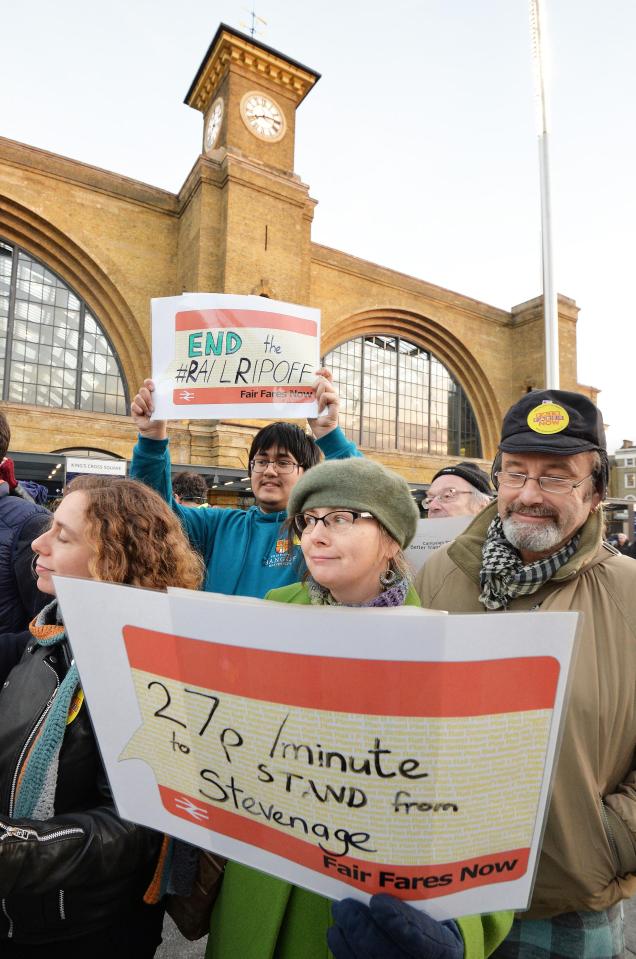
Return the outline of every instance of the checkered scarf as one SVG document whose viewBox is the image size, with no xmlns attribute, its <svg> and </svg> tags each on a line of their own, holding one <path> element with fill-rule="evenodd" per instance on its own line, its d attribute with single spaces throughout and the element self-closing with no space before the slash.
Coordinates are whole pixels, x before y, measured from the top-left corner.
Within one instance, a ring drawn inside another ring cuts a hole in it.
<svg viewBox="0 0 636 959">
<path fill-rule="evenodd" d="M 482 550 L 482 565 L 480 573 L 481 592 L 479 599 L 487 609 L 493 610 L 507 607 L 512 600 L 519 596 L 533 594 L 561 568 L 565 565 L 576 551 L 580 540 L 580 534 L 577 534 L 557 552 L 546 558 L 524 565 L 517 550 L 506 539 L 501 518 L 497 515 L 490 524 Z"/>
<path fill-rule="evenodd" d="M 625 949 L 622 908 L 620 903 L 601 912 L 578 912 L 566 913 L 543 920 L 516 919 L 508 936 L 498 949 L 491 955 L 491 959 L 625 959 Z"/>
</svg>

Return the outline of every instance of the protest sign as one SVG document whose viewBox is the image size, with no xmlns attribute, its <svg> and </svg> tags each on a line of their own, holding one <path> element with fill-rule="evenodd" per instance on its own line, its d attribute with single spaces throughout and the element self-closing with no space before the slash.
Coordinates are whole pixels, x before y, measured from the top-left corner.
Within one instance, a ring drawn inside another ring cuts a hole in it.
<svg viewBox="0 0 636 959">
<path fill-rule="evenodd" d="M 152 377 L 155 382 L 155 417 L 160 418 L 299 418 L 318 415 L 314 389 L 315 373 L 319 366 L 320 314 L 318 310 L 259 297 L 218 294 L 185 294 L 181 296 L 152 299 Z"/>
<path fill-rule="evenodd" d="M 102 583 L 56 578 L 56 586 L 100 747 L 120 814 L 328 896 L 361 898 L 383 890 L 405 899 L 439 918 L 527 905 L 536 863 L 577 620 L 573 613 L 543 613 L 539 632 L 535 613 L 500 616 L 396 615 L 395 611 L 295 606 L 195 593 L 160 594 Z"/>
<path fill-rule="evenodd" d="M 475 516 L 458 516 L 435 519 L 422 519 L 418 521 L 416 533 L 412 542 L 405 551 L 405 555 L 409 563 L 415 572 L 419 571 L 433 552 L 440 547 L 450 542 L 463 532 Z"/>
</svg>

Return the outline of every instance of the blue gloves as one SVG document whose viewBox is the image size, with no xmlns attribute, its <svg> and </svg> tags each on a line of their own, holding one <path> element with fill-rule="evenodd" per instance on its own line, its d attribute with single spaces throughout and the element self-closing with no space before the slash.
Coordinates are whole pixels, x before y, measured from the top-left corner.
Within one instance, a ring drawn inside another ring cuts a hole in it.
<svg viewBox="0 0 636 959">
<path fill-rule="evenodd" d="M 346 899 L 332 904 L 332 913 L 335 923 L 327 932 L 328 945 L 336 959 L 464 959 L 463 941 L 457 925 L 452 921 L 442 923 L 390 895 L 378 894 L 371 898 L 369 906 L 352 899 Z"/>
</svg>

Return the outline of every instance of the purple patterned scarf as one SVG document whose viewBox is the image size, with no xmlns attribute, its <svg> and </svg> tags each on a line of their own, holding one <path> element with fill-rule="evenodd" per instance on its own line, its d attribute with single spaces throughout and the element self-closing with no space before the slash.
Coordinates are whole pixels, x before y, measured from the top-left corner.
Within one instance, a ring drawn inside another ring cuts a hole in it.
<svg viewBox="0 0 636 959">
<path fill-rule="evenodd" d="M 378 596 L 362 604 L 346 604 L 360 608 L 383 607 L 396 607 L 404 605 L 410 584 L 406 578 L 399 578 L 395 584 L 382 591 Z M 317 583 L 310 575 L 306 581 L 306 583 L 312 605 L 330 605 L 335 606 L 344 605 L 337 602 L 328 590 Z"/>
</svg>

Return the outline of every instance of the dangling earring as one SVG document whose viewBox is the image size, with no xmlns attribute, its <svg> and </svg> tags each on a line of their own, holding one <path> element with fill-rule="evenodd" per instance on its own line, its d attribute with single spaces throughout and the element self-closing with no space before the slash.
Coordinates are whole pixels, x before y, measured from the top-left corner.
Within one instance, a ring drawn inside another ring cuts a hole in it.
<svg viewBox="0 0 636 959">
<path fill-rule="evenodd" d="M 31 571 L 33 576 L 36 580 L 39 578 L 36 569 L 37 562 L 38 558 L 38 554 L 34 553 L 31 563 Z"/>
<path fill-rule="evenodd" d="M 379 580 L 383 588 L 387 589 L 395 584 L 398 579 L 398 573 L 392 566 L 390 562 L 385 572 L 379 575 Z"/>
</svg>

